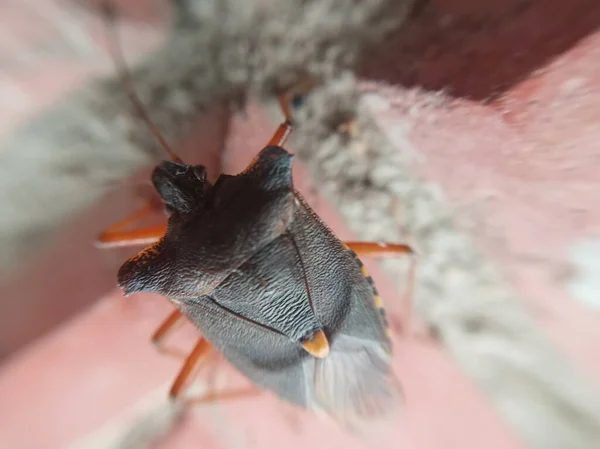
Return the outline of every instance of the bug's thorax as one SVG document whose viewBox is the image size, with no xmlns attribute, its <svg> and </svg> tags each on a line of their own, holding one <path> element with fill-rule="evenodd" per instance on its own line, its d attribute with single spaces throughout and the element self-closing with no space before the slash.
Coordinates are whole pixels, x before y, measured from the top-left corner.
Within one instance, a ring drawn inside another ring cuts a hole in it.
<svg viewBox="0 0 600 449">
<path fill-rule="evenodd" d="M 153 173 L 153 181 L 170 215 L 167 233 L 160 242 L 143 252 L 143 256 L 125 264 L 122 270 L 124 280 L 131 279 L 135 288 L 153 289 L 177 302 L 204 297 L 258 325 L 268 327 L 300 345 L 314 357 L 323 358 L 330 352 L 328 339 L 312 308 L 297 245 L 290 231 L 292 222 L 297 219 L 301 204 L 293 187 L 291 172 L 292 156 L 280 147 L 267 147 L 254 159 L 246 170 L 236 176 L 221 175 L 213 186 L 208 182 L 205 167 L 166 162 L 158 166 Z M 128 271 L 135 276 L 127 278 Z"/>
<path fill-rule="evenodd" d="M 293 156 L 280 147 L 266 147 L 255 159 L 247 169 L 238 175 L 221 175 L 213 185 L 206 180 L 206 168 L 164 161 L 153 172 L 153 182 L 170 216 L 166 233 L 160 241 L 125 262 L 119 272 L 118 281 L 127 294 L 144 291 L 158 293 L 168 297 L 196 297 L 208 294 L 255 253 L 286 231 L 293 219 L 298 206 L 294 194 L 292 179 L 292 164 Z"/>
</svg>

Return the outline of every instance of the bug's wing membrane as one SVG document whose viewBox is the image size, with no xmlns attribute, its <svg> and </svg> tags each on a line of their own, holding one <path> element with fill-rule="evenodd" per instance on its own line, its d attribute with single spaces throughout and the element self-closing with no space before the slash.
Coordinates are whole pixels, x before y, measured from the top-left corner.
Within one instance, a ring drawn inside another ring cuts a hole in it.
<svg viewBox="0 0 600 449">
<path fill-rule="evenodd" d="M 387 417 L 401 401 L 402 397 L 399 384 L 393 374 L 391 344 L 388 337 L 377 336 L 377 332 L 385 332 L 383 325 L 377 323 L 379 317 L 378 311 L 371 309 L 372 293 L 361 284 L 357 284 L 348 298 L 348 311 L 332 342 L 329 356 L 316 361 L 314 369 L 314 391 L 313 395 L 318 405 L 339 421 L 353 428 L 358 428 L 362 424 Z"/>
<path fill-rule="evenodd" d="M 251 322 L 245 321 L 243 326 L 239 326 L 240 318 L 206 297 L 182 304 L 186 314 L 201 330 L 203 334 L 226 359 L 252 381 L 262 388 L 271 390 L 284 399 L 303 407 L 308 406 L 306 372 L 303 366 L 303 360 L 311 366 L 315 363 L 304 350 L 284 336 Z"/>
<path fill-rule="evenodd" d="M 314 398 L 319 406 L 340 422 L 351 427 L 356 428 L 365 423 L 388 416 L 390 411 L 394 409 L 401 397 L 400 389 L 390 369 L 391 358 L 381 345 L 368 341 L 355 339 L 346 335 L 341 335 L 334 341 L 329 357 L 316 361 L 314 369 Z"/>
</svg>

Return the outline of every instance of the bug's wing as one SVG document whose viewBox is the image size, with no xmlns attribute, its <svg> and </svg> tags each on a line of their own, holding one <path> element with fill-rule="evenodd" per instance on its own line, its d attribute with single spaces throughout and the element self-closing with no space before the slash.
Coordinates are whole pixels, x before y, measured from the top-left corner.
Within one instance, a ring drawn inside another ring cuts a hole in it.
<svg viewBox="0 0 600 449">
<path fill-rule="evenodd" d="M 326 358 L 315 361 L 314 370 L 307 377 L 311 379 L 312 397 L 316 407 L 320 407 L 333 417 L 353 427 L 360 423 L 387 416 L 400 402 L 401 394 L 392 370 L 392 342 L 387 334 L 382 312 L 375 304 L 375 291 L 363 272 L 358 260 L 316 216 L 304 201 L 291 230 L 296 241 L 300 255 L 305 262 L 303 266 L 304 274 L 310 288 L 316 315 L 330 333 L 331 350 Z"/>
<path fill-rule="evenodd" d="M 229 311 L 207 297 L 187 301 L 181 305 L 184 312 L 199 328 L 203 334 L 216 349 L 222 353 L 227 360 L 250 380 L 260 387 L 272 391 L 281 398 L 306 408 L 310 402 L 308 398 L 311 388 L 306 377 L 308 372 L 312 372 L 313 360 L 300 346 L 283 335 L 269 330 Z"/>
<path fill-rule="evenodd" d="M 391 355 L 380 345 L 375 342 L 355 338 L 345 335 L 341 335 L 335 340 L 328 358 L 317 360 L 314 366 L 314 397 L 318 405 L 334 418 L 344 424 L 354 427 L 388 416 L 396 407 L 401 399 L 401 392 L 390 368 L 391 360 Z"/>
<path fill-rule="evenodd" d="M 332 344 L 328 358 L 318 360 L 309 355 L 297 344 L 282 335 L 241 319 L 207 298 L 182 305 L 189 318 L 196 323 L 204 335 L 227 360 L 258 386 L 271 391 L 281 398 L 302 407 L 324 411 L 338 421 L 356 429 L 362 422 L 370 422 L 386 414 L 397 403 L 398 391 L 390 370 L 390 355 L 379 343 L 340 334 Z"/>
</svg>

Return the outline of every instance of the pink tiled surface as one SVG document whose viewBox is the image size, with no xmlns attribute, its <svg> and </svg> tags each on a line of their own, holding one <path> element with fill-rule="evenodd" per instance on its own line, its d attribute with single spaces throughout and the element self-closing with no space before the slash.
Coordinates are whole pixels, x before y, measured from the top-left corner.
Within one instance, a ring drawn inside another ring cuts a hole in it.
<svg viewBox="0 0 600 449">
<path fill-rule="evenodd" d="M 441 186 L 447 199 L 464 214 L 465 223 L 489 256 L 529 303 L 543 328 L 576 363 L 597 377 L 600 373 L 600 341 L 598 309 L 585 305 L 567 289 L 566 281 L 577 274 L 569 252 L 576 244 L 600 236 L 598 158 L 600 103 L 600 35 L 593 34 L 560 47 L 561 54 L 541 58 L 539 70 L 509 88 L 502 97 L 488 104 L 475 100 L 458 99 L 435 107 L 434 92 L 406 89 L 391 75 L 388 85 L 375 84 L 367 77 L 363 84 L 373 97 L 374 114 L 393 142 L 397 125 L 402 123 L 417 157 L 420 174 Z M 104 426 L 128 420 L 133 406 L 143 400 L 139 414 L 162 405 L 168 387 L 179 367 L 178 361 L 158 355 L 148 343 L 148 336 L 171 309 L 164 299 L 146 294 L 124 299 L 113 287 L 114 272 L 128 251 L 119 251 L 111 255 L 93 256 L 84 274 L 90 285 L 73 296 L 64 294 L 41 269 L 37 271 L 45 297 L 38 298 L 50 314 L 73 303 L 93 304 L 0 366 L 0 446 L 14 449 L 79 447 Z M 363 442 L 313 418 L 290 411 L 269 395 L 192 410 L 157 447 L 169 448 L 206 447 L 354 447 L 379 444 L 416 449 L 518 448 L 519 444 L 474 387 L 439 347 L 397 338 L 396 371 L 406 390 L 406 410 L 396 426 Z M 6 71 L 10 83 L 18 83 L 22 95 L 0 109 L 4 131 L 76 85 L 95 65 L 75 58 L 71 65 L 49 61 L 38 62 L 36 71 L 23 67 Z M 226 170 L 234 172 L 243 167 L 267 139 L 273 128 L 258 106 L 250 106 L 249 121 L 233 120 L 224 161 Z M 351 238 L 347 226 L 324 199 L 318 200 L 318 211 L 342 238 Z M 95 213 L 108 223 L 123 213 L 132 200 L 112 197 Z M 371 260 L 365 261 L 389 305 L 400 294 Z M 302 191 L 307 191 L 311 181 L 299 166 L 294 176 Z M 9 2 L 16 20 L 31 21 L 31 13 Z M 188 327 L 181 332 L 179 344 L 190 347 L 196 332 Z M 94 230 L 87 221 L 77 238 L 81 249 Z M 16 302 L 4 319 L 27 321 Z M 27 35 L 31 44 L 56 32 L 40 30 L 48 35 Z M 13 36 L 10 28 L 3 28 L 3 43 Z M 26 40 L 18 42 L 22 52 L 27 50 Z M 96 251 L 86 246 L 80 257 Z M 479 70 L 490 61 L 484 60 L 474 68 Z M 26 319 L 44 320 L 42 313 Z M 14 56 L 6 45 L 1 53 Z M 132 3 L 130 12 L 143 11 Z"/>
</svg>

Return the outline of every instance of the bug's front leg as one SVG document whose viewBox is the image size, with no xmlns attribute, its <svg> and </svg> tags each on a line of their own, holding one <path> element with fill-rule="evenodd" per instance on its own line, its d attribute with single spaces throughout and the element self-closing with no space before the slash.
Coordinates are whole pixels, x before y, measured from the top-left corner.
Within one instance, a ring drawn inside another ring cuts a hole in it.
<svg viewBox="0 0 600 449">
<path fill-rule="evenodd" d="M 281 109 L 284 116 L 284 121 L 280 124 L 278 128 L 272 137 L 267 144 L 267 146 L 276 146 L 283 147 L 287 140 L 293 129 L 293 125 L 291 113 L 289 105 L 289 98 L 287 94 L 282 94 L 277 97 Z"/>
<path fill-rule="evenodd" d="M 276 145 L 275 146 L 283 147 L 287 141 L 287 140 L 293 129 L 293 120 L 291 107 L 291 103 L 294 97 L 304 94 L 310 90 L 316 85 L 316 81 L 311 77 L 307 77 L 294 86 L 278 94 L 277 99 L 282 113 L 284 117 L 284 121 L 279 126 L 275 133 L 266 146 Z"/>
<path fill-rule="evenodd" d="M 145 245 L 154 243 L 160 239 L 166 231 L 166 224 L 151 226 L 130 230 L 124 229 L 134 224 L 156 212 L 159 208 L 156 201 L 148 201 L 144 206 L 106 229 L 99 235 L 96 241 L 96 246 L 103 248 L 122 247 L 126 246 Z"/>
</svg>

